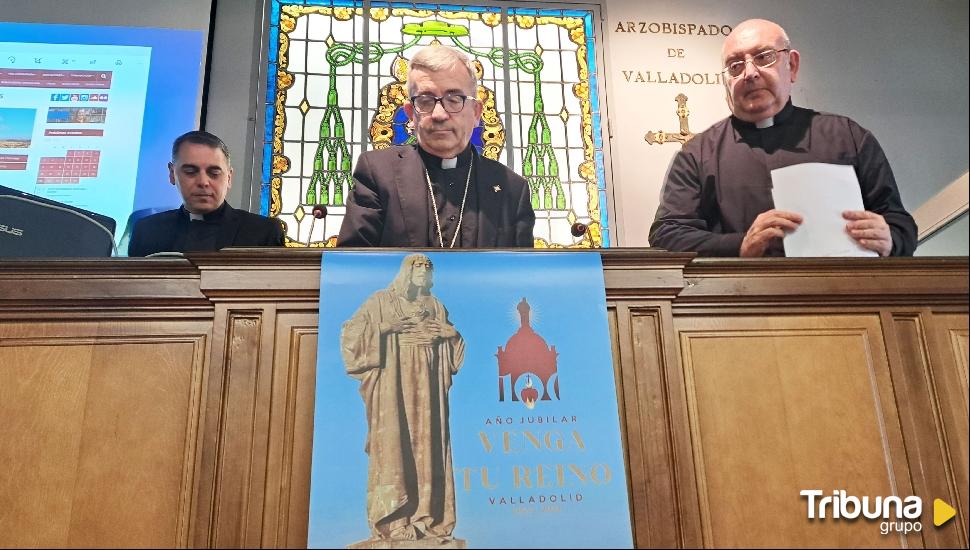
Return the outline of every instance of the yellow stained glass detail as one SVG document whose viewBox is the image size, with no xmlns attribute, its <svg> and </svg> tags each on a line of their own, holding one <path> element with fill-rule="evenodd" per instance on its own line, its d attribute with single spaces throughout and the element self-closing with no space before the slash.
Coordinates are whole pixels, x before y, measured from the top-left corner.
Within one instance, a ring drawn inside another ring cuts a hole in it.
<svg viewBox="0 0 970 550">
<path fill-rule="evenodd" d="M 371 8 L 370 13 L 371 19 L 375 21 L 380 22 L 387 20 L 390 14 L 389 8 Z"/>
<path fill-rule="evenodd" d="M 525 29 L 529 29 L 535 26 L 536 22 L 536 18 L 534 16 L 524 15 L 516 15 L 514 17 L 517 25 L 521 28 Z"/>
<path fill-rule="evenodd" d="M 290 166 L 290 161 L 286 156 L 280 155 L 275 155 L 273 158 L 273 174 L 276 175 L 282 174 L 288 171 Z"/>
<path fill-rule="evenodd" d="M 289 73 L 282 71 L 278 71 L 277 81 L 277 85 L 279 90 L 283 90 L 287 89 L 291 87 L 293 83 L 293 75 Z"/>
<path fill-rule="evenodd" d="M 502 16 L 498 13 L 488 12 L 490 13 L 483 13 L 481 17 L 481 21 L 485 24 L 490 27 L 497 27 L 502 21 Z"/>
<path fill-rule="evenodd" d="M 336 7 L 333 12 L 335 19 L 342 21 L 350 20 L 353 17 L 355 9 L 344 7 Z"/>
</svg>

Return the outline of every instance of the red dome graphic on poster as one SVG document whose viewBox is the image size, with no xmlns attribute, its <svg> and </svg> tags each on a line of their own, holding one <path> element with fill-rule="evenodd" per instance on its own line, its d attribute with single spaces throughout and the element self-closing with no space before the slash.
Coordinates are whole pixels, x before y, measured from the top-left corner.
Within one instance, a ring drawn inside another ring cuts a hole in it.
<svg viewBox="0 0 970 550">
<path fill-rule="evenodd" d="M 530 409 L 535 407 L 537 402 L 555 400 L 559 399 L 557 352 L 555 346 L 549 346 L 543 338 L 531 326 L 531 308 L 524 296 L 517 306 L 520 319 L 520 328 L 508 340 L 503 350 L 501 346 L 497 349 L 499 401 L 521 401 Z"/>
</svg>

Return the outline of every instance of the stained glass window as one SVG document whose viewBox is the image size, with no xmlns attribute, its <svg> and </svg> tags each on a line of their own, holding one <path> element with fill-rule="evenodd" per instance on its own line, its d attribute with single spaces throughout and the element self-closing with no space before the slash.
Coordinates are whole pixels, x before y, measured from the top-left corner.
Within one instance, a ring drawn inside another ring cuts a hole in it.
<svg viewBox="0 0 970 550">
<path fill-rule="evenodd" d="M 535 247 L 574 247 L 609 246 L 606 180 L 603 157 L 593 11 L 581 9 L 539 9 L 523 7 L 327 0 L 273 1 L 271 5 L 261 200 L 263 213 L 285 222 L 288 246 L 334 246 L 352 186 L 352 165 L 361 152 L 415 141 L 402 107 L 407 97 L 407 62 L 417 49 L 436 42 L 462 50 L 473 60 L 479 77 L 478 95 L 484 106 L 482 121 L 473 134 L 472 143 L 485 156 L 504 163 L 528 180 L 536 216 Z M 327 204 L 328 217 L 313 222 L 313 204 Z M 577 221 L 590 229 L 582 237 L 574 237 L 570 230 Z"/>
</svg>

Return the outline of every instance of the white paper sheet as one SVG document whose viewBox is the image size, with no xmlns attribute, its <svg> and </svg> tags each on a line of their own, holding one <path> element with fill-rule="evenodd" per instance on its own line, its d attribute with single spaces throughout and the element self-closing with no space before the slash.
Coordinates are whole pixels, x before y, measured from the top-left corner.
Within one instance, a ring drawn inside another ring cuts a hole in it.
<svg viewBox="0 0 970 550">
<path fill-rule="evenodd" d="M 848 210 L 864 210 L 860 187 L 852 166 L 821 163 L 804 163 L 771 171 L 773 186 L 773 198 L 776 209 L 791 211 L 803 215 L 803 222 L 796 230 L 785 237 L 784 246 L 787 257 L 854 256 L 879 256 L 876 252 L 864 248 L 848 235 L 844 227 L 849 222 L 842 217 L 842 212 Z"/>
</svg>

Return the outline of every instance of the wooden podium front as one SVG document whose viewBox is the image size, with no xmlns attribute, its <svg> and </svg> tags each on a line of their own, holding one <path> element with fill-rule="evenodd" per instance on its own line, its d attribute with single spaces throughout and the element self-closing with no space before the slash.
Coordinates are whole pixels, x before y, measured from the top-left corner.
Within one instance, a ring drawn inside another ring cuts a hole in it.
<svg viewBox="0 0 970 550">
<path fill-rule="evenodd" d="M 800 546 L 967 547 L 968 493 L 968 258 L 698 260 L 692 256 L 627 249 L 602 251 L 636 544 L 641 547 Z M 320 266 L 320 250 L 236 250 L 178 258 L 83 261 L 0 261 L 0 546 L 300 547 L 306 545 Z M 921 532 L 881 535 L 878 521 L 807 520 L 807 501 L 798 492 L 811 489 L 861 496 L 917 495 L 924 500 Z M 937 497 L 956 507 L 958 516 L 940 528 L 933 527 L 933 500 Z"/>
</svg>

